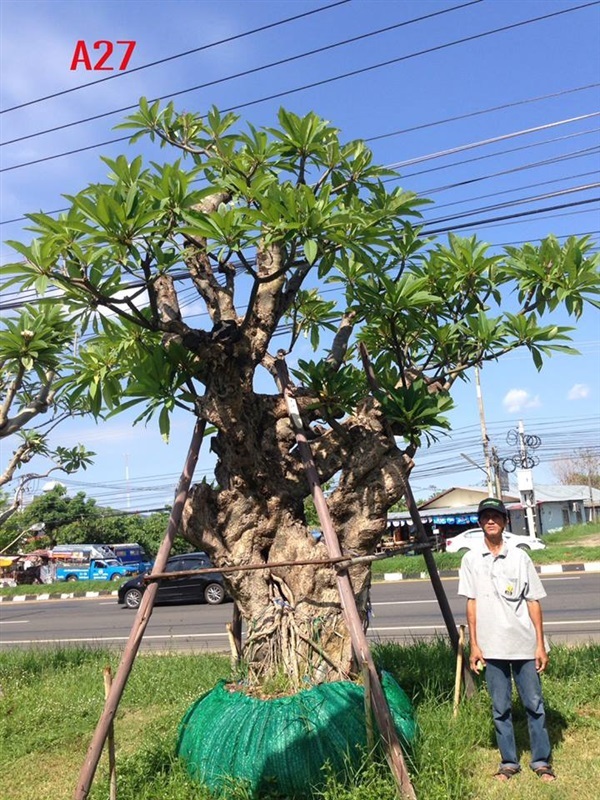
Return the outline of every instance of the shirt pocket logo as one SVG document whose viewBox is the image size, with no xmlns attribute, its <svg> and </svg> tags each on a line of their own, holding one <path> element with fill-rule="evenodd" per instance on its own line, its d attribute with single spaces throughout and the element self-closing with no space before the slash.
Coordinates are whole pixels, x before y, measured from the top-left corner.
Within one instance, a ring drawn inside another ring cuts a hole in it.
<svg viewBox="0 0 600 800">
<path fill-rule="evenodd" d="M 522 588 L 517 577 L 496 576 L 495 581 L 495 586 L 501 598 L 510 601 L 516 601 L 520 599 L 522 594 Z"/>
</svg>

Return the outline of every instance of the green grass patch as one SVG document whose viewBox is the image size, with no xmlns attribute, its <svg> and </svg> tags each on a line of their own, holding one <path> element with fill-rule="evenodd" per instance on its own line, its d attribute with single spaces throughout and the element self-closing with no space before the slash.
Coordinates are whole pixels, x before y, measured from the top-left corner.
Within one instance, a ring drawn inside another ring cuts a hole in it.
<svg viewBox="0 0 600 800">
<path fill-rule="evenodd" d="M 592 523 L 589 523 L 567 527 L 554 533 L 546 534 L 543 538 L 547 544 L 564 544 L 573 546 L 584 544 L 591 538 L 600 535 L 600 521 Z"/>
<path fill-rule="evenodd" d="M 106 591 L 116 591 L 125 580 L 129 580 L 129 578 L 116 581 L 102 581 L 98 580 L 76 581 L 72 582 L 62 581 L 50 584 L 41 584 L 19 585 L 15 587 L 0 587 L 0 596 L 10 597 L 14 596 L 51 594 L 50 595 L 70 594 L 83 595 L 87 592 Z"/>
<path fill-rule="evenodd" d="M 408 761 L 418 800 L 495 800 L 506 795 L 523 800 L 594 800 L 600 781 L 600 645 L 554 647 L 544 685 L 558 783 L 544 786 L 527 768 L 528 747 L 524 714 L 517 703 L 515 717 L 518 744 L 522 750 L 523 774 L 512 780 L 509 787 L 499 785 L 492 779 L 498 760 L 487 693 L 481 681 L 474 699 L 462 700 L 457 718 L 452 715 L 455 657 L 444 640 L 403 646 L 381 643 L 374 652 L 378 663 L 393 674 L 413 700 L 419 724 L 419 736 Z M 115 671 L 118 657 L 114 652 L 79 648 L 44 651 L 10 651 L 0 654 L 0 794 L 4 800 L 67 800 L 71 797 L 87 748 L 103 705 L 103 668 L 109 664 Z M 191 780 L 174 754 L 178 725 L 188 704 L 230 672 L 227 658 L 216 655 L 143 655 L 137 658 L 115 720 L 119 800 L 211 800 L 214 796 Z M 342 783 L 329 775 L 325 788 L 314 796 L 320 800 L 396 800 L 395 789 L 384 760 L 366 757 L 362 766 Z M 89 800 L 104 800 L 108 795 L 107 765 L 102 758 Z M 244 787 L 231 787 L 227 800 L 250 800 Z"/>
</svg>

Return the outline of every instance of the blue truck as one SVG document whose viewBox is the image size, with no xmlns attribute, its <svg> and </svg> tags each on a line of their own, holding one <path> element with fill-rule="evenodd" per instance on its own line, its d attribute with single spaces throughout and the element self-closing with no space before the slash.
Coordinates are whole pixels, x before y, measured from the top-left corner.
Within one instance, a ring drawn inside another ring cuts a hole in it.
<svg viewBox="0 0 600 800">
<path fill-rule="evenodd" d="M 153 566 L 153 562 L 142 546 L 138 543 L 116 543 L 102 546 L 106 548 L 110 548 L 111 551 L 121 564 L 139 573 L 149 572 Z"/>
<path fill-rule="evenodd" d="M 129 577 L 135 574 L 137 570 L 121 564 L 115 559 L 99 559 L 95 558 L 85 562 L 77 561 L 61 561 L 56 563 L 55 576 L 55 581 L 66 581 L 73 582 L 83 580 L 91 580 L 114 581 Z"/>
</svg>

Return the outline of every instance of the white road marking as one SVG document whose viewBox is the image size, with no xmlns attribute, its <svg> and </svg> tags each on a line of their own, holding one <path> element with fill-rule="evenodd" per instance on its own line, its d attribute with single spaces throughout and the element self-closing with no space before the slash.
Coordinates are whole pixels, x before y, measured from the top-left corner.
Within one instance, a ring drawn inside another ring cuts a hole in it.
<svg viewBox="0 0 600 800">
<path fill-rule="evenodd" d="M 0 624 L 24 624 L 29 623 L 29 620 L 4 620 L 0 619 Z"/>
<path fill-rule="evenodd" d="M 373 607 L 378 606 L 397 605 L 412 604 L 422 605 L 427 604 L 437 604 L 438 600 L 432 599 L 434 600 L 421 600 L 399 601 L 389 601 L 373 602 L 372 605 Z"/>
<path fill-rule="evenodd" d="M 427 630 L 446 629 L 442 621 L 439 625 L 413 625 L 405 626 L 377 627 L 369 628 L 368 632 L 413 630 Z M 600 620 L 586 620 L 564 621 L 549 622 L 544 619 L 544 627 L 564 625 L 577 625 L 600 624 Z"/>
<path fill-rule="evenodd" d="M 87 643 L 100 644 L 111 642 L 127 641 L 130 636 L 113 636 L 111 637 L 63 638 L 22 640 L 1 640 L 0 645 L 33 644 Z M 143 640 L 157 640 L 198 639 L 227 638 L 227 632 L 216 632 L 214 633 L 145 635 Z M 437 625 L 421 625 L 374 627 L 368 629 L 368 633 L 374 633 L 396 631 L 408 631 L 445 630 L 443 622 Z M 600 625 L 600 619 L 586 620 L 560 621 L 544 621 L 544 627 L 567 625 Z"/>
<path fill-rule="evenodd" d="M 70 638 L 63 638 L 57 637 L 52 639 L 17 640 L 9 641 L 5 640 L 0 642 L 0 644 L 33 644 L 38 643 L 42 644 L 51 643 L 57 644 L 66 643 L 91 643 L 100 644 L 113 641 L 127 641 L 130 636 L 110 636 L 108 637 Z M 228 635 L 226 631 L 222 633 L 200 634 L 175 634 L 153 635 L 144 635 L 144 641 L 149 640 L 199 639 L 204 638 L 226 638 Z"/>
</svg>

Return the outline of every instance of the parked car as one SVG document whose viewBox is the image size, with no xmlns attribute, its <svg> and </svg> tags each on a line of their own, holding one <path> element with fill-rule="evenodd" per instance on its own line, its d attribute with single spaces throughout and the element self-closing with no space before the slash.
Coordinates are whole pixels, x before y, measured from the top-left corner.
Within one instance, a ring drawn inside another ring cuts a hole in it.
<svg viewBox="0 0 600 800">
<path fill-rule="evenodd" d="M 446 552 L 451 553 L 463 553 L 473 549 L 481 549 L 484 545 L 484 533 L 482 529 L 478 527 L 467 530 L 446 540 Z M 539 539 L 521 535 L 517 535 L 507 531 L 503 531 L 503 538 L 509 545 L 517 547 L 524 550 L 542 550 L 546 548 L 546 544 Z"/>
<path fill-rule="evenodd" d="M 156 604 L 205 602 L 214 605 L 224 602 L 227 596 L 222 577 L 220 573 L 196 574 L 161 581 L 157 593 Z M 212 565 L 206 553 L 199 552 L 170 557 L 165 568 L 165 572 L 174 573 L 211 567 Z M 118 594 L 118 603 L 130 609 L 137 609 L 148 584 L 144 583 L 144 576 L 140 575 L 126 582 L 119 587 Z"/>
</svg>

